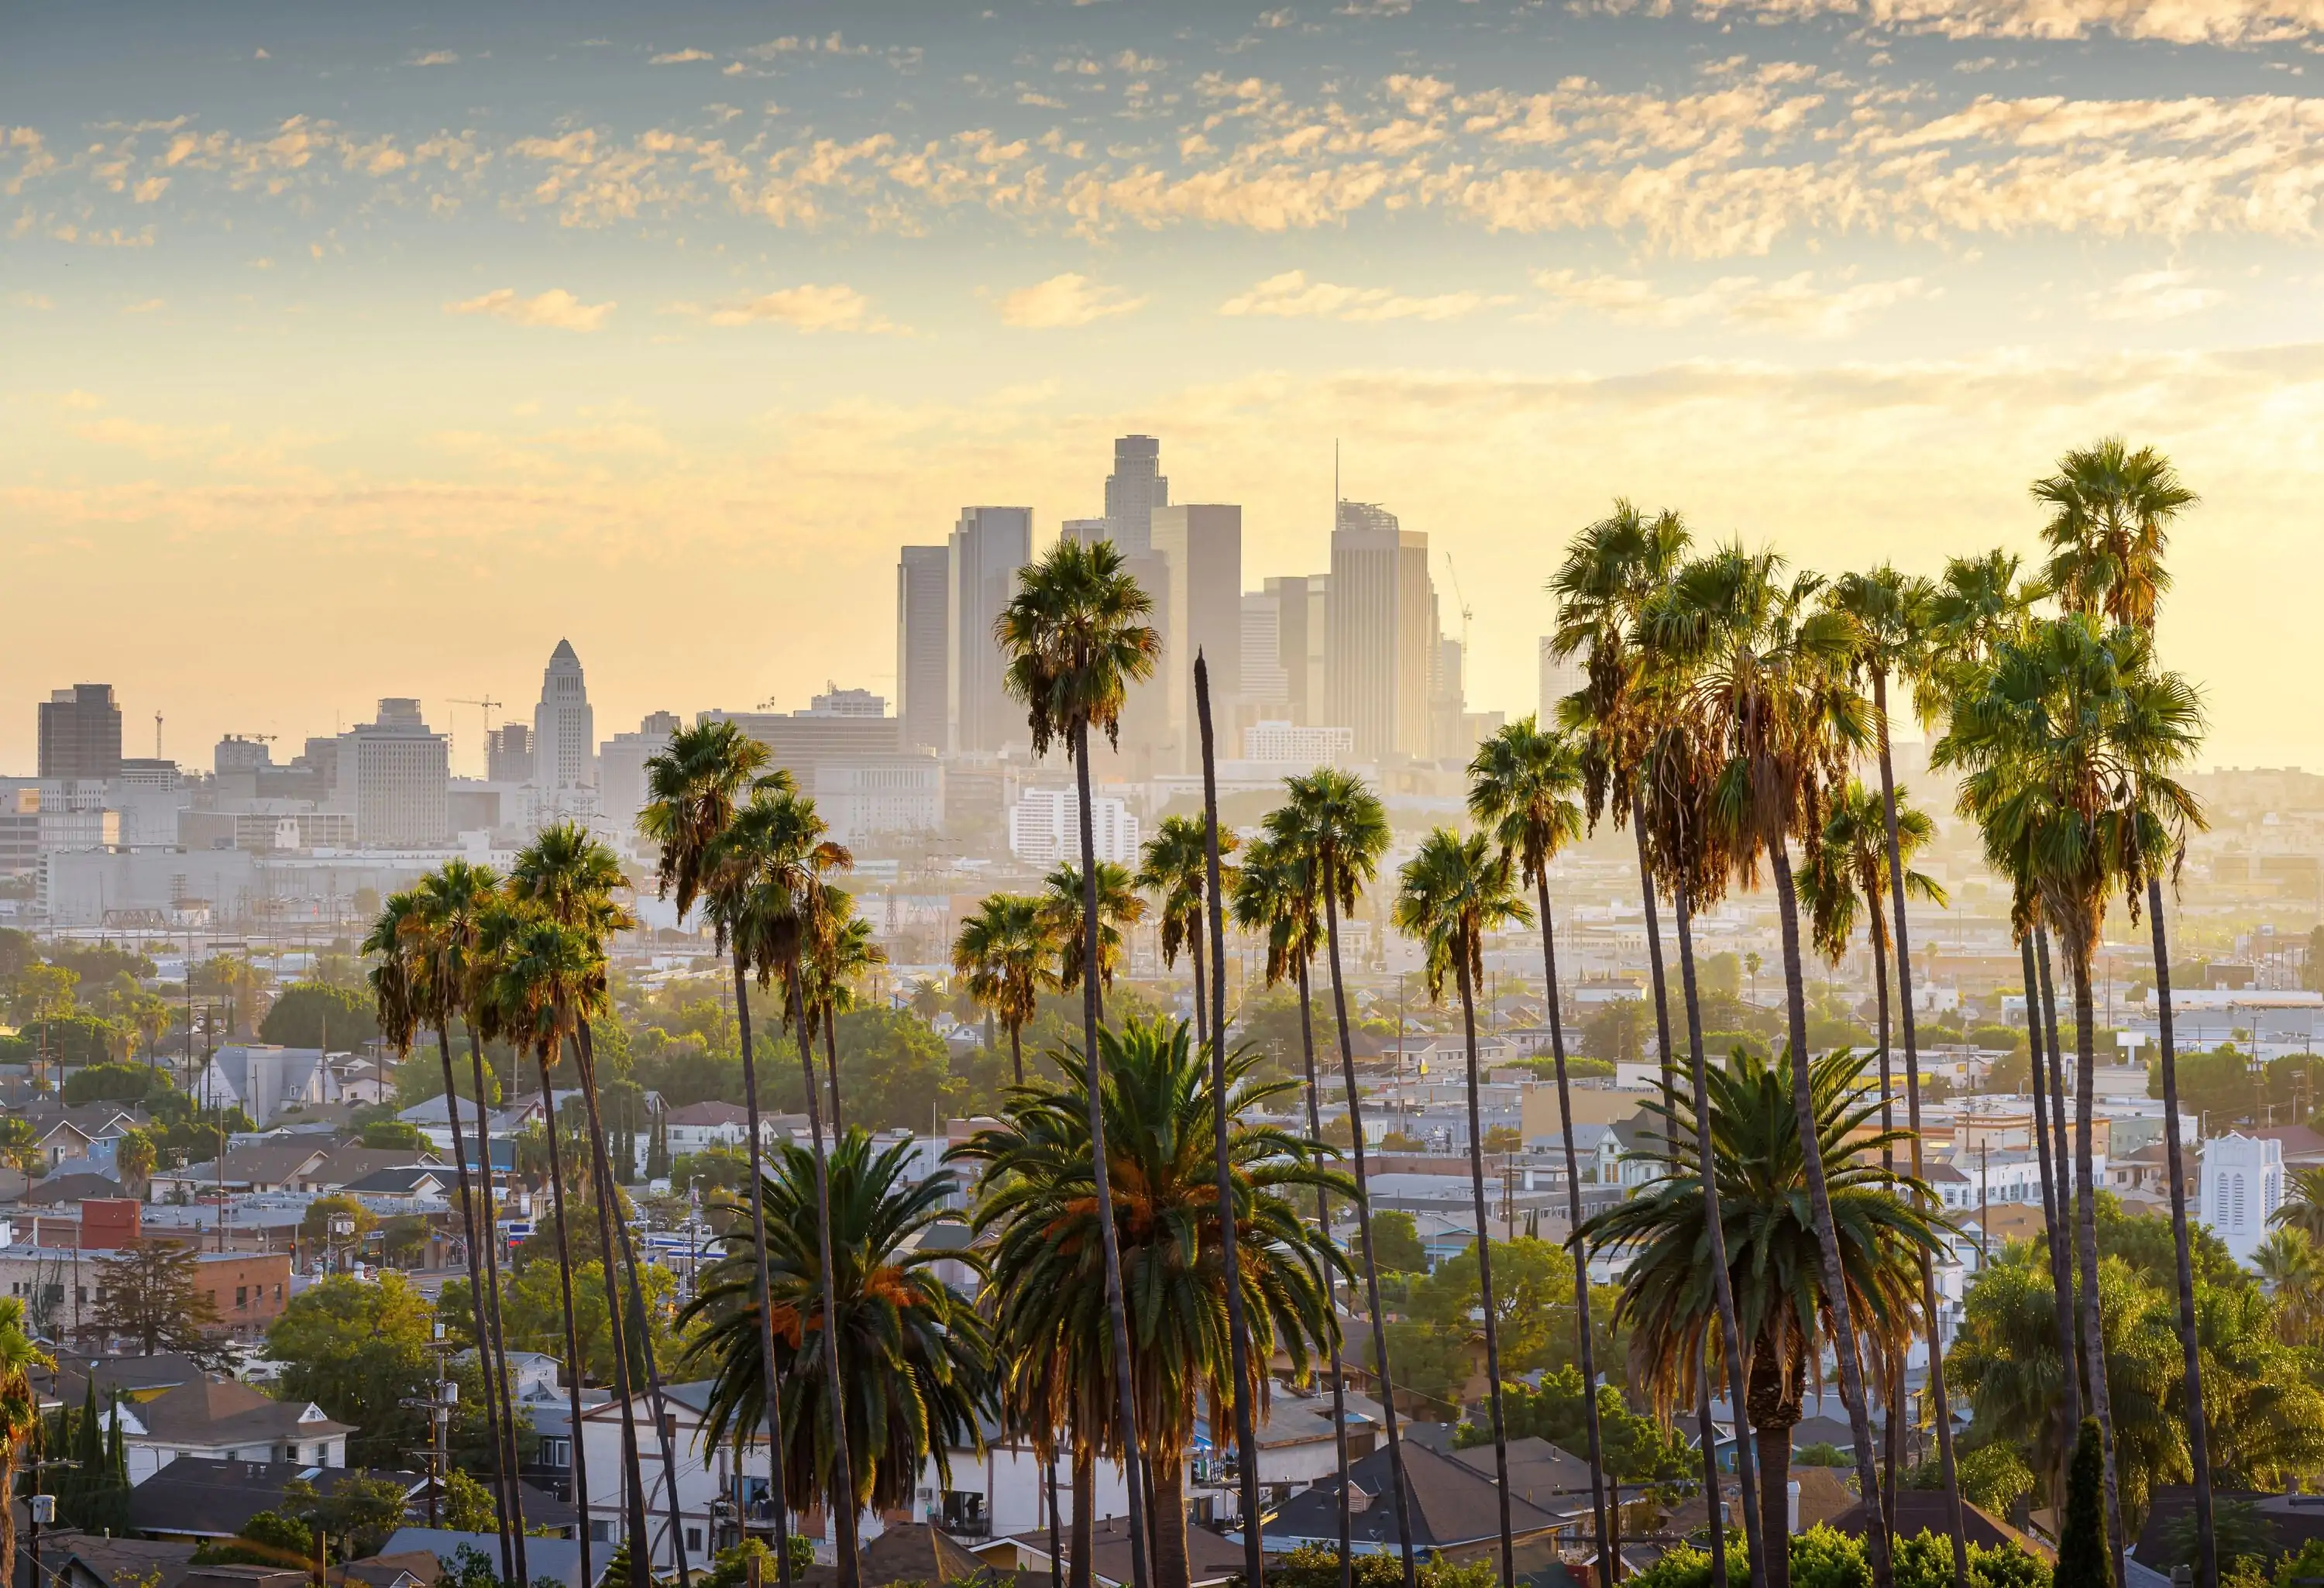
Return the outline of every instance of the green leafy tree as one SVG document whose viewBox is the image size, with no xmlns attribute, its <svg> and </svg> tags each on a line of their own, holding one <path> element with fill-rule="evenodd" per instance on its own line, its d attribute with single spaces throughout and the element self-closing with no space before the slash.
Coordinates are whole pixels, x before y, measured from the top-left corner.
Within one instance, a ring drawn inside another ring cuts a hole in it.
<svg viewBox="0 0 2324 1588">
<path fill-rule="evenodd" d="M 260 1040 L 289 1047 L 316 1048 L 327 1045 L 334 1051 L 350 1051 L 380 1036 L 380 1029 L 372 994 L 368 990 L 302 981 L 282 990 L 259 1025 Z"/>
<path fill-rule="evenodd" d="M 2054 1588 L 2111 1588 L 2115 1579 L 2107 1536 L 2104 1488 L 2104 1457 L 2098 1424 L 2095 1418 L 2082 1420 L 2070 1466 L 2065 1504 L 2053 1581 Z"/>
<path fill-rule="evenodd" d="M 94 1102 L 108 1102 L 127 1104 L 144 1103 L 152 1094 L 174 1091 L 174 1085 L 168 1074 L 142 1064 L 97 1064 L 74 1071 L 65 1081 L 61 1094 L 66 1103 L 75 1105 Z"/>
<path fill-rule="evenodd" d="M 1607 1473 L 1624 1483 L 1655 1484 L 1660 1498 L 1674 1503 L 1700 1476 L 1700 1461 L 1692 1445 L 1671 1426 L 1631 1409 L 1615 1385 L 1600 1384 L 1595 1396 Z M 1588 1405 L 1580 1371 L 1569 1364 L 1543 1375 L 1538 1389 L 1512 1384 L 1507 1399 L 1509 1438 L 1539 1437 L 1569 1452 L 1580 1448 L 1586 1439 Z M 1481 1443 L 1490 1435 L 1466 1421 L 1455 1430 L 1455 1445 L 1463 1447 Z"/>
<path fill-rule="evenodd" d="M 1416 1274 L 1427 1272 L 1427 1260 L 1413 1214 L 1400 1209 L 1383 1209 L 1373 1215 L 1370 1232 L 1373 1246 L 1359 1237 L 1357 1246 L 1360 1252 L 1369 1251 L 1376 1255 L 1378 1267 L 1384 1272 Z"/>
<path fill-rule="evenodd" d="M 146 1237 L 93 1261 L 93 1305 L 89 1326 L 97 1335 L 130 1341 L 143 1356 L 177 1351 L 211 1366 L 223 1367 L 226 1359 L 221 1320 L 210 1292 L 200 1281 L 198 1253 L 190 1247 L 171 1241 Z"/>
<path fill-rule="evenodd" d="M 426 1411 L 401 1404 L 407 1399 L 424 1398 L 438 1373 L 430 1348 L 434 1314 L 428 1302 L 399 1272 L 389 1269 L 369 1283 L 349 1277 L 328 1277 L 295 1297 L 268 1331 L 267 1355 L 284 1365 L 282 1386 L 287 1398 L 313 1401 L 331 1417 L 355 1426 L 348 1445 L 349 1465 L 394 1468 L 429 1437 Z"/>
<path fill-rule="evenodd" d="M 365 1148 L 402 1149 L 415 1152 L 432 1151 L 432 1145 L 417 1125 L 406 1121 L 390 1120 L 371 1122 L 363 1128 L 359 1137 L 360 1144 Z"/>
<path fill-rule="evenodd" d="M 438 1499 L 439 1522 L 449 1530 L 482 1533 L 494 1531 L 497 1526 L 497 1510 L 491 1491 L 455 1465 L 446 1473 Z"/>
</svg>

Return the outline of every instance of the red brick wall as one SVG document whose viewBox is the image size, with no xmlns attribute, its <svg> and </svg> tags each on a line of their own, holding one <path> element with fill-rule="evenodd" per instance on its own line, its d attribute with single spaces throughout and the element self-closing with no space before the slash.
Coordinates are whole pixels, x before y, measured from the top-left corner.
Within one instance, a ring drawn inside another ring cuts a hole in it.
<svg viewBox="0 0 2324 1588">
<path fill-rule="evenodd" d="M 132 1244 L 142 1237 L 142 1205 L 137 1200 L 124 1199 L 88 1199 L 80 1204 L 80 1245 L 87 1250 L 111 1250 Z"/>
<path fill-rule="evenodd" d="M 200 1282 L 208 1289 L 225 1328 L 239 1337 L 257 1337 L 280 1316 L 288 1303 L 291 1263 L 289 1254 L 223 1253 L 204 1255 L 199 1265 Z"/>
</svg>

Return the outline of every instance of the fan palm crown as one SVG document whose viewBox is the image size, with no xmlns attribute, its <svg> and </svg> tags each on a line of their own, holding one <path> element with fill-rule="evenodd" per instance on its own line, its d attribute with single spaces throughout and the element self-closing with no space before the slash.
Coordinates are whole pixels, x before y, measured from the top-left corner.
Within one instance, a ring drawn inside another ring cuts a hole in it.
<svg viewBox="0 0 2324 1588">
<path fill-rule="evenodd" d="M 2132 450 L 2120 437 L 2108 437 L 2089 448 L 2066 452 L 2056 474 L 2034 482 L 2033 495 L 2052 510 L 2042 533 L 2051 553 L 2044 577 L 2069 614 L 2098 614 L 2110 623 L 2153 628 L 2161 596 L 2171 587 L 2171 578 L 2163 561 L 2171 524 L 2179 512 L 2199 500 L 2182 482 L 2168 457 L 2150 446 Z"/>
</svg>

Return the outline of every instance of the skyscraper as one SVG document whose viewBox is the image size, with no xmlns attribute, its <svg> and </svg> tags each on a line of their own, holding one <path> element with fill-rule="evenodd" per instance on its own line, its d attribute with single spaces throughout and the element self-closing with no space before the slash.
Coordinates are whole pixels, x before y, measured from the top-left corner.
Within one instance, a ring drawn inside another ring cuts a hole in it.
<svg viewBox="0 0 2324 1588">
<path fill-rule="evenodd" d="M 1288 721 L 1304 725 L 1348 725 L 1328 722 L 1327 715 L 1328 575 L 1268 577 L 1263 588 L 1277 600 L 1277 660 L 1284 671 Z"/>
<path fill-rule="evenodd" d="M 605 822 L 628 845 L 636 845 L 636 817 L 646 803 L 646 762 L 667 748 L 682 724 L 675 713 L 655 712 L 642 718 L 638 732 L 617 734 L 599 748 L 599 811 Z"/>
<path fill-rule="evenodd" d="M 594 715 L 587 700 L 583 669 L 568 640 L 560 640 L 544 672 L 541 695 L 535 711 L 532 739 L 532 781 L 546 793 L 594 785 Z"/>
<path fill-rule="evenodd" d="M 1010 702 L 1003 686 L 1003 662 L 993 635 L 994 623 L 1012 595 L 1018 571 L 1030 560 L 1032 508 L 1021 506 L 973 506 L 964 508 L 947 543 L 947 652 L 952 665 L 947 685 L 951 749 L 965 752 L 996 751 L 1011 739 L 1028 737 L 1022 712 Z"/>
<path fill-rule="evenodd" d="M 487 732 L 487 780 L 494 782 L 524 783 L 531 780 L 533 766 L 530 730 L 521 722 L 507 722 L 501 728 Z"/>
<path fill-rule="evenodd" d="M 1159 473 L 1159 442 L 1154 438 L 1139 434 L 1116 439 L 1113 473 L 1105 480 L 1105 514 L 1111 540 L 1127 556 L 1141 556 L 1149 549 L 1153 511 L 1168 504 L 1168 480 Z"/>
<path fill-rule="evenodd" d="M 1232 703 L 1240 695 L 1241 669 L 1241 518 L 1240 506 L 1225 504 L 1185 504 L 1155 508 L 1151 515 L 1151 549 L 1167 567 L 1168 596 L 1157 623 L 1165 643 L 1157 670 L 1166 681 L 1168 721 L 1183 765 L 1192 766 L 1200 741 L 1193 690 L 1193 665 L 1198 653 L 1207 659 L 1215 730 L 1222 734 L 1232 722 Z"/>
<path fill-rule="evenodd" d="M 416 698 L 389 697 L 379 700 L 376 720 L 341 735 L 335 770 L 335 804 L 354 815 L 357 843 L 370 848 L 423 847 L 439 844 L 449 836 L 448 811 L 449 770 L 447 740 L 427 727 Z"/>
<path fill-rule="evenodd" d="M 902 743 L 908 748 L 945 749 L 947 741 L 949 655 L 948 650 L 947 584 L 950 550 L 946 545 L 903 546 L 898 566 L 896 682 Z"/>
<path fill-rule="evenodd" d="M 1241 599 L 1241 660 L 1240 699 L 1247 706 L 1265 708 L 1277 717 L 1288 698 L 1288 679 L 1281 662 L 1281 596 L 1270 590 L 1244 593 Z"/>
<path fill-rule="evenodd" d="M 1538 642 L 1539 696 L 1538 722 L 1545 728 L 1557 725 L 1560 701 L 1566 697 L 1582 691 L 1587 685 L 1587 672 L 1579 658 L 1561 659 L 1554 654 L 1553 638 L 1542 635 Z"/>
<path fill-rule="evenodd" d="M 1371 761 L 1397 755 L 1425 757 L 1431 753 L 1431 685 L 1439 658 L 1432 654 L 1432 605 L 1425 532 L 1402 531 L 1394 515 L 1376 504 L 1342 502 L 1333 538 L 1328 609 L 1327 693 L 1331 724 L 1352 728 L 1356 757 Z"/>
<path fill-rule="evenodd" d="M 44 779 L 102 780 L 118 776 L 122 761 L 122 716 L 110 684 L 78 684 L 68 689 L 57 689 L 38 708 L 38 776 Z"/>
</svg>

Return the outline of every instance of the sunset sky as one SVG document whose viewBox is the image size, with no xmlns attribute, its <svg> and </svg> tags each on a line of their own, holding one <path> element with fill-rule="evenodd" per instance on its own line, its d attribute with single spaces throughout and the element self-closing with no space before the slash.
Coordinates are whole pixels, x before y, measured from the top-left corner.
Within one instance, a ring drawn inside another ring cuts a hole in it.
<svg viewBox="0 0 2324 1588">
<path fill-rule="evenodd" d="M 0 23 L 0 516 L 10 597 L 0 655 L 0 771 L 32 771 L 35 700 L 75 680 L 114 682 L 142 754 L 162 712 L 169 753 L 203 767 L 220 732 L 324 733 L 410 694 L 475 771 L 483 697 L 524 717 L 560 636 L 581 654 L 603 736 L 656 709 L 801 706 L 829 679 L 892 694 L 895 549 L 941 537 L 964 503 L 1032 503 L 1039 533 L 1097 511 L 1114 434 L 1158 434 L 1175 499 L 1244 504 L 1247 581 L 1324 568 L 1335 439 L 1347 491 L 1429 532 L 1438 586 L 1473 608 L 1472 706 L 1531 710 L 1545 580 L 1569 533 L 1623 494 L 1822 569 L 2035 543 L 2026 485 L 2064 449 L 2116 430 L 2166 448 L 2205 501 L 2176 531 L 2165 649 L 2209 694 L 2216 762 L 2324 762 L 2324 698 L 2307 673 L 2324 557 L 2323 0 L 1811 0 L 1183 4 L 835 5 L 14 6 Z"/>
</svg>

